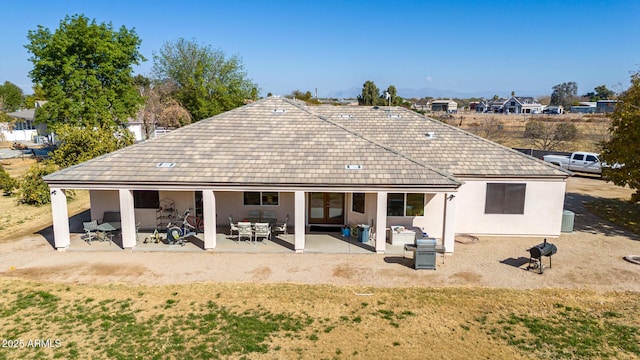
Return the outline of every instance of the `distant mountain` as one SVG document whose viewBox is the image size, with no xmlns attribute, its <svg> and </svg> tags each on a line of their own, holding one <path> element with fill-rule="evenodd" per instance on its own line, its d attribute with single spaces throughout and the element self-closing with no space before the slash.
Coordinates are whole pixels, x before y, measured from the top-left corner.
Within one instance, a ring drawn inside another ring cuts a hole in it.
<svg viewBox="0 0 640 360">
<path fill-rule="evenodd" d="M 426 97 L 441 98 L 483 98 L 490 98 L 496 95 L 507 98 L 511 95 L 511 90 L 507 91 L 501 90 L 495 91 L 462 92 L 431 88 L 412 89 L 406 88 L 402 88 L 397 90 L 398 95 L 404 98 L 422 98 Z M 347 90 L 329 92 L 326 96 L 328 98 L 355 98 L 361 94 L 362 89 L 358 87 L 354 87 Z M 541 95 L 548 95 L 537 91 L 533 91 L 515 90 L 516 94 L 519 96 L 528 96 L 537 97 Z"/>
</svg>

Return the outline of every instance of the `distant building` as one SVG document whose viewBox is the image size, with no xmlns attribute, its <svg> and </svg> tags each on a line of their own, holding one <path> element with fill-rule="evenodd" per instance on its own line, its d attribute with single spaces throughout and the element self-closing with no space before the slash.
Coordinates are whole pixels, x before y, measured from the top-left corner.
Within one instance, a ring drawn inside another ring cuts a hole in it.
<svg viewBox="0 0 640 360">
<path fill-rule="evenodd" d="M 543 106 L 539 103 L 532 97 L 519 97 L 513 96 L 505 102 L 504 107 L 504 111 L 510 114 L 530 114 L 542 113 Z"/>
<path fill-rule="evenodd" d="M 615 100 L 598 100 L 596 104 L 596 108 L 595 112 L 598 113 L 610 113 L 614 111 L 616 104 L 619 101 Z"/>
<path fill-rule="evenodd" d="M 542 113 L 547 114 L 562 114 L 564 113 L 564 109 L 562 105 L 557 106 L 555 105 L 550 105 L 545 107 L 544 108 L 542 112 Z"/>
<path fill-rule="evenodd" d="M 431 103 L 431 110 L 434 111 L 440 111 L 450 113 L 457 113 L 458 104 L 454 101 L 450 99 L 448 100 L 432 100 Z"/>
<path fill-rule="evenodd" d="M 571 113 L 575 113 L 592 114 L 596 112 L 596 102 L 580 102 L 579 105 L 575 105 L 571 107 L 570 111 Z"/>
<path fill-rule="evenodd" d="M 507 100 L 508 99 L 501 98 L 499 99 L 483 100 L 479 102 L 476 106 L 476 112 L 485 113 L 500 113 L 504 112 L 504 106 Z"/>
</svg>

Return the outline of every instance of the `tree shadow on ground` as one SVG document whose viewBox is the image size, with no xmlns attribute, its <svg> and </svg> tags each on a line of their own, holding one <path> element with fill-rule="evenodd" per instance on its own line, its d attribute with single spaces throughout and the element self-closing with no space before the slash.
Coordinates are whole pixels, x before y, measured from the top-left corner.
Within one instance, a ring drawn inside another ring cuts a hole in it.
<svg viewBox="0 0 640 360">
<path fill-rule="evenodd" d="M 583 204 L 601 200 L 611 200 L 584 194 L 568 192 L 565 195 L 565 209 L 572 211 L 575 214 L 573 231 L 585 232 L 607 236 L 623 236 L 636 241 L 640 241 L 640 235 L 636 234 L 610 222 L 592 213 Z M 622 202 L 624 200 L 618 200 Z"/>
</svg>

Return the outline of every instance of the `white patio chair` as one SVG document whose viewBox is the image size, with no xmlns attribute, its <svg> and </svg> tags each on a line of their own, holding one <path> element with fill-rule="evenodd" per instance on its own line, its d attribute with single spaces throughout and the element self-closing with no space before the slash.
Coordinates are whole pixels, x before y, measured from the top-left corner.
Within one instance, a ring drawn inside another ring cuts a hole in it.
<svg viewBox="0 0 640 360">
<path fill-rule="evenodd" d="M 283 223 L 279 224 L 277 223 L 274 228 L 274 232 L 277 234 L 278 233 L 282 233 L 285 235 L 287 235 L 287 224 L 289 220 L 289 215 L 287 214 L 285 219 Z"/>
<path fill-rule="evenodd" d="M 238 241 L 240 241 L 243 237 L 247 237 L 249 240 L 249 242 L 251 242 L 253 238 L 253 232 L 252 227 L 250 222 L 239 222 L 237 223 L 238 231 Z"/>
<path fill-rule="evenodd" d="M 233 219 L 230 215 L 229 217 L 230 227 L 230 236 L 233 237 L 233 232 L 235 231 L 238 235 L 239 229 L 233 222 Z"/>
<path fill-rule="evenodd" d="M 264 238 L 263 244 L 267 245 L 266 244 L 266 241 L 271 239 L 271 229 L 269 223 L 257 223 L 255 224 L 254 235 L 254 241 L 255 239 L 256 243 L 258 238 Z"/>
</svg>

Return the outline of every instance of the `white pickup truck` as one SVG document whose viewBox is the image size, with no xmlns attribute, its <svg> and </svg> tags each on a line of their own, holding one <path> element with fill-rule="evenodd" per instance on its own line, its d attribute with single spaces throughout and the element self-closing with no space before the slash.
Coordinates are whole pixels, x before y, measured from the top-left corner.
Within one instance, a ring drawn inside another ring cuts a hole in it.
<svg viewBox="0 0 640 360">
<path fill-rule="evenodd" d="M 599 159 L 599 155 L 595 153 L 583 152 L 573 152 L 570 156 L 556 155 L 547 155 L 543 156 L 544 161 L 549 162 L 562 168 L 570 171 L 597 174 L 601 174 L 603 165 L 601 163 Z"/>
</svg>

